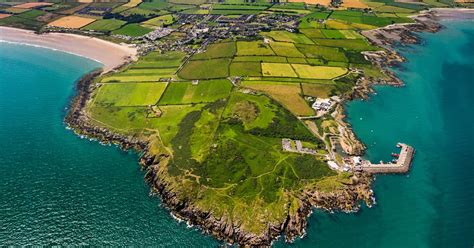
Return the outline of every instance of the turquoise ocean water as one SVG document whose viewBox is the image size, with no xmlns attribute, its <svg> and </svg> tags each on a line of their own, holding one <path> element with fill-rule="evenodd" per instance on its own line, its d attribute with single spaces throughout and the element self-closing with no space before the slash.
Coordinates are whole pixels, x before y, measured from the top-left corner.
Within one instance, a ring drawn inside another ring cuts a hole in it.
<svg viewBox="0 0 474 248">
<path fill-rule="evenodd" d="M 220 243 L 196 230 L 174 220 L 165 208 L 159 207 L 159 199 L 148 196 L 149 189 L 136 162 L 138 156 L 79 138 L 66 129 L 62 121 L 73 92 L 75 80 L 100 65 L 95 62 L 71 55 L 39 48 L 0 43 L 0 244 L 41 244 L 143 245 L 185 247 L 217 247 Z M 403 88 L 377 87 L 377 94 L 368 101 L 355 101 L 348 105 L 349 119 L 358 135 L 368 146 L 367 157 L 373 161 L 388 160 L 398 140 L 412 145 L 418 149 L 410 176 L 378 176 L 374 188 L 377 198 L 377 205 L 370 209 L 364 208 L 357 214 L 329 214 L 317 211 L 310 218 L 307 236 L 291 245 L 277 242 L 275 246 L 316 247 L 472 247 L 474 243 L 474 168 L 474 146 L 470 143 L 474 138 L 474 97 L 474 22 L 444 22 L 448 28 L 436 34 L 422 34 L 425 44 L 400 49 L 409 61 L 396 72 L 408 85 Z"/>
</svg>

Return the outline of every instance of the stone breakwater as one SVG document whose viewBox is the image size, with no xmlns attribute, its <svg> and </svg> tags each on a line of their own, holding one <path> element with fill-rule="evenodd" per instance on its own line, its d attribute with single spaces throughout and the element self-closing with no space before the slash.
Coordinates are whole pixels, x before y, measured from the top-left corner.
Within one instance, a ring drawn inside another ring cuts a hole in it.
<svg viewBox="0 0 474 248">
<path fill-rule="evenodd" d="M 206 233 L 226 242 L 249 246 L 270 246 L 273 240 L 284 234 L 287 241 L 291 242 L 297 237 L 304 235 L 307 224 L 307 218 L 311 213 L 314 207 L 330 211 L 355 211 L 359 209 L 359 204 L 362 200 L 369 206 L 373 204 L 373 193 L 370 187 L 372 178 L 366 173 L 358 173 L 340 189 L 330 192 L 321 192 L 308 189 L 303 191 L 297 196 L 301 205 L 295 213 L 288 213 L 287 217 L 277 225 L 269 224 L 266 232 L 261 234 L 248 233 L 225 216 L 218 218 L 209 212 L 203 211 L 193 205 L 193 199 L 182 199 L 167 182 L 165 172 L 166 164 L 171 157 L 167 154 L 152 154 L 149 149 L 149 142 L 137 137 L 129 137 L 117 134 L 105 128 L 95 125 L 89 118 L 86 112 L 86 105 L 97 86 L 93 83 L 95 78 L 101 74 L 101 70 L 97 70 L 86 75 L 76 83 L 76 94 L 71 103 L 65 122 L 76 134 L 97 140 L 102 143 L 114 144 L 125 150 L 132 149 L 142 154 L 139 163 L 145 171 L 145 180 L 150 184 L 152 192 L 158 194 L 167 208 L 177 217 L 199 227 Z"/>
</svg>

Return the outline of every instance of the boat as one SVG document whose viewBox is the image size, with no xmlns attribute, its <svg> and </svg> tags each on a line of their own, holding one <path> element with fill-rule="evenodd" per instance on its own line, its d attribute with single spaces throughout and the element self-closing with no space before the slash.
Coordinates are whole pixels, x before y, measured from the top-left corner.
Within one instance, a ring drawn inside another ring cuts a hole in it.
<svg viewBox="0 0 474 248">
<path fill-rule="evenodd" d="M 395 153 L 391 153 L 391 156 L 397 158 L 399 157 L 399 154 Z"/>
</svg>

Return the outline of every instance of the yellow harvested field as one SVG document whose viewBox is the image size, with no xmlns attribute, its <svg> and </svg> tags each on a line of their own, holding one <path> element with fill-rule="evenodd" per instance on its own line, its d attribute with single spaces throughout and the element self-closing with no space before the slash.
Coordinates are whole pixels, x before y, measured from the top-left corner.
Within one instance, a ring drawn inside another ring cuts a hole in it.
<svg viewBox="0 0 474 248">
<path fill-rule="evenodd" d="M 290 64 L 284 63 L 261 63 L 262 74 L 263 76 L 276 77 L 297 77 L 297 75 Z"/>
<path fill-rule="evenodd" d="M 331 2 L 331 0 L 288 0 L 288 2 L 303 2 L 309 4 L 318 4 L 326 6 L 329 6 Z"/>
<path fill-rule="evenodd" d="M 345 8 L 368 8 L 369 6 L 362 1 L 360 0 L 343 0 L 342 4 L 341 6 Z"/>
<path fill-rule="evenodd" d="M 306 96 L 310 96 L 320 98 L 328 98 L 330 93 L 333 88 L 334 90 L 334 85 L 328 84 L 320 84 L 306 83 L 302 83 L 303 94 Z"/>
<path fill-rule="evenodd" d="M 265 93 L 277 101 L 294 114 L 298 116 L 305 116 L 314 114 L 313 110 L 303 98 L 302 95 L 300 85 L 299 83 L 285 83 L 269 81 L 244 81 L 241 86 Z"/>
<path fill-rule="evenodd" d="M 130 0 L 129 2 L 123 5 L 122 6 L 122 7 L 126 7 L 130 8 L 135 7 L 141 3 L 143 1 L 141 0 Z"/>
<path fill-rule="evenodd" d="M 332 79 L 345 74 L 348 72 L 347 68 L 338 67 L 318 66 L 314 66 L 302 64 L 291 64 L 295 70 L 299 77 L 309 79 Z"/>
<path fill-rule="evenodd" d="M 28 3 L 25 3 L 14 6 L 17 8 L 30 9 L 32 8 L 44 6 L 48 6 L 53 5 L 53 3 L 41 2 L 32 2 Z"/>
<path fill-rule="evenodd" d="M 49 23 L 48 26 L 77 29 L 87 25 L 95 21 L 95 19 L 82 17 L 76 16 L 66 16 Z"/>
<path fill-rule="evenodd" d="M 11 16 L 11 14 L 6 14 L 0 13 L 0 19 L 1 19 Z"/>
</svg>

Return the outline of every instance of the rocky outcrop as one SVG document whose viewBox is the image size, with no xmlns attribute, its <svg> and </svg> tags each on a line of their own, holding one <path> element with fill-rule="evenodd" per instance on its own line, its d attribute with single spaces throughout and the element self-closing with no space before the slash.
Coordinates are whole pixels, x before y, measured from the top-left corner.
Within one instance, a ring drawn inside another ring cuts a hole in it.
<svg viewBox="0 0 474 248">
<path fill-rule="evenodd" d="M 353 178 L 350 182 L 340 189 L 330 192 L 323 192 L 309 189 L 302 191 L 298 197 L 300 205 L 295 213 L 289 213 L 286 219 L 277 225 L 268 224 L 267 232 L 260 234 L 249 233 L 239 228 L 240 226 L 225 216 L 217 218 L 210 212 L 205 212 L 194 206 L 192 199 L 182 199 L 162 177 L 160 170 L 161 163 L 166 163 L 167 157 L 163 156 L 159 158 L 149 155 L 145 155 L 141 157 L 141 162 L 146 171 L 145 179 L 152 187 L 153 192 L 159 195 L 164 203 L 176 217 L 188 222 L 190 224 L 198 226 L 207 233 L 219 239 L 229 243 L 235 243 L 244 246 L 270 246 L 272 241 L 276 239 L 280 235 L 284 234 L 287 241 L 291 241 L 295 238 L 304 235 L 307 224 L 307 218 L 315 207 L 330 211 L 353 211 L 357 210 L 361 201 L 365 201 L 370 206 L 373 202 L 373 194 L 370 188 L 371 178 L 368 174 L 359 174 Z"/>
</svg>

